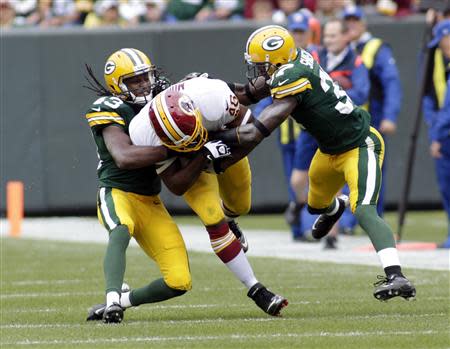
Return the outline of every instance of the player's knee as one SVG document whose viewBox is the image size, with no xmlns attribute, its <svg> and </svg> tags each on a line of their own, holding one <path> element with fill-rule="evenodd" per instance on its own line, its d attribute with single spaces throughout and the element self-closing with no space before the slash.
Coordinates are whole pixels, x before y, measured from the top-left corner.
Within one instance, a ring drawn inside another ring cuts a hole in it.
<svg viewBox="0 0 450 349">
<path fill-rule="evenodd" d="M 231 212 L 233 216 L 239 216 L 248 214 L 251 208 L 251 198 L 249 197 L 244 197 L 226 206 L 226 209 Z"/>
<path fill-rule="evenodd" d="M 375 205 L 357 205 L 355 211 L 354 209 L 354 214 L 360 224 L 363 225 L 366 221 L 379 218 Z"/>
<path fill-rule="evenodd" d="M 171 288 L 176 290 L 185 292 L 191 290 L 192 286 L 192 282 L 191 275 L 188 269 L 183 267 L 175 267 L 171 268 L 169 272 L 164 278 L 165 283 Z"/>
</svg>

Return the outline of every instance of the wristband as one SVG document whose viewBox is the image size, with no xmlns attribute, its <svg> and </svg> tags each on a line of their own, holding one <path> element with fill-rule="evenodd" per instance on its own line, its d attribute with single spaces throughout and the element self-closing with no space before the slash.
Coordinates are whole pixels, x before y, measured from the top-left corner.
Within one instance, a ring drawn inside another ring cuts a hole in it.
<svg viewBox="0 0 450 349">
<path fill-rule="evenodd" d="M 271 133 L 258 119 L 254 119 L 253 122 L 254 125 L 264 137 L 266 137 L 270 136 Z"/>
</svg>

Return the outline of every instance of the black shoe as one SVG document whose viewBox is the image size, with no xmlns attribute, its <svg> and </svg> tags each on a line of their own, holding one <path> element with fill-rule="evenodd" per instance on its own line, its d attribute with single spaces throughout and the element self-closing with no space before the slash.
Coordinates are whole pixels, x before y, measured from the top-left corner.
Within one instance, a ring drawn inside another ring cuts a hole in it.
<svg viewBox="0 0 450 349">
<path fill-rule="evenodd" d="M 344 212 L 346 207 L 349 205 L 349 199 L 347 195 L 342 195 L 338 197 L 339 207 L 337 211 L 334 215 L 321 214 L 315 221 L 312 227 L 312 236 L 316 239 L 320 239 L 328 234 L 331 229 L 334 225 L 337 222 Z"/>
<path fill-rule="evenodd" d="M 287 299 L 273 293 L 260 283 L 256 283 L 248 292 L 247 296 L 254 300 L 257 306 L 261 308 L 265 312 L 270 315 L 275 316 L 280 316 L 280 311 L 289 304 L 288 303 Z"/>
<path fill-rule="evenodd" d="M 108 307 L 104 310 L 103 317 L 103 322 L 106 323 L 118 323 L 122 322 L 124 313 L 124 309 L 118 303 L 114 303 Z"/>
<path fill-rule="evenodd" d="M 317 243 L 320 241 L 318 240 L 313 238 L 312 234 L 310 230 L 306 231 L 305 231 L 303 235 L 299 236 L 294 236 L 293 238 L 294 242 L 298 242 L 313 243 Z"/>
<path fill-rule="evenodd" d="M 407 300 L 411 300 L 415 298 L 416 294 L 416 290 L 414 286 L 408 279 L 402 276 L 394 274 L 387 277 L 378 275 L 379 282 L 374 283 L 375 288 L 374 293 L 375 298 L 381 301 L 386 301 L 394 297 L 401 296 Z"/>
<path fill-rule="evenodd" d="M 296 226 L 300 224 L 300 213 L 303 206 L 302 204 L 299 204 L 295 202 L 291 201 L 288 205 L 284 213 L 285 221 L 286 219 L 287 224 L 293 226 L 291 225 Z"/>
<path fill-rule="evenodd" d="M 337 240 L 338 239 L 334 236 L 327 236 L 325 240 L 324 250 L 325 249 L 337 249 L 337 244 L 336 246 Z"/>
<path fill-rule="evenodd" d="M 86 319 L 86 321 L 98 321 L 103 319 L 103 315 L 106 307 L 106 304 L 97 304 L 90 308 L 88 312 L 88 316 Z"/>
<path fill-rule="evenodd" d="M 229 221 L 228 220 L 228 224 L 229 228 L 238 240 L 240 242 L 242 250 L 243 250 L 245 254 L 247 252 L 249 247 L 248 242 L 244 234 L 240 228 L 237 222 L 233 219 Z"/>
</svg>

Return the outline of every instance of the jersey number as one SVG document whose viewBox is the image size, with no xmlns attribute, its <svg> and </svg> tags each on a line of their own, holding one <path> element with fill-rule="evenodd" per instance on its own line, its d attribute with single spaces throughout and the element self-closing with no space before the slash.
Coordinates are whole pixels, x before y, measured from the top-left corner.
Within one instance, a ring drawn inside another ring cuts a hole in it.
<svg viewBox="0 0 450 349">
<path fill-rule="evenodd" d="M 334 82 L 326 72 L 320 67 L 320 71 L 321 87 L 325 93 L 331 88 L 333 88 L 333 92 L 338 100 L 343 97 L 346 97 L 346 102 L 344 103 L 340 101 L 336 104 L 335 109 L 339 111 L 342 114 L 350 114 L 354 110 L 354 106 L 350 98 L 346 93 L 338 84 Z"/>
<path fill-rule="evenodd" d="M 116 97 L 101 97 L 94 102 L 94 105 L 100 104 L 104 103 L 107 106 L 113 109 L 117 109 L 123 102 L 120 98 Z"/>
</svg>

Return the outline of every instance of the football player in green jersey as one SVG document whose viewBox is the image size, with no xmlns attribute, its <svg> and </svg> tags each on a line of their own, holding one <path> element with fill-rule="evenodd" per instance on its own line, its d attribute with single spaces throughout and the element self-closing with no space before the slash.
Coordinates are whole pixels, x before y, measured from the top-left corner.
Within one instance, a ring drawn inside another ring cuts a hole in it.
<svg viewBox="0 0 450 349">
<path fill-rule="evenodd" d="M 370 126 L 370 114 L 355 105 L 339 85 L 335 83 L 307 51 L 295 47 L 294 39 L 284 27 L 271 25 L 259 29 L 251 34 L 247 42 L 245 56 L 249 69 L 248 77 L 250 81 L 247 85 L 234 84 L 232 88 L 242 104 L 251 104 L 271 94 L 274 102 L 265 108 L 258 119 L 251 124 L 243 125 L 231 130 L 221 132 L 215 135 L 229 145 L 242 145 L 234 153 L 233 160 L 221 160 L 224 167 L 248 153 L 284 121 L 290 115 L 317 140 L 319 147 L 312 161 L 309 173 L 308 209 L 311 213 L 320 214 L 313 226 L 313 236 L 317 239 L 324 238 L 349 204 L 361 226 L 368 234 L 383 266 L 386 276 L 375 284 L 374 296 L 380 300 L 386 300 L 398 296 L 408 299 L 415 298 L 416 291 L 411 282 L 403 275 L 392 231 L 388 225 L 378 216 L 376 208 L 381 180 L 381 170 L 384 154 L 384 142 L 379 133 Z M 350 189 L 350 200 L 346 197 L 336 197 L 337 192 L 347 183 Z"/>
<path fill-rule="evenodd" d="M 102 320 L 107 323 L 122 322 L 124 309 L 131 306 L 161 301 L 181 295 L 191 288 L 191 276 L 184 241 L 177 226 L 167 211 L 159 196 L 161 185 L 153 164 L 167 158 L 167 150 L 163 147 L 134 146 L 130 140 L 128 128 L 132 119 L 152 97 L 166 87 L 163 79 L 159 78 L 155 68 L 145 54 L 136 49 L 124 48 L 112 54 L 107 60 L 104 71 L 107 90 L 97 80 L 88 66 L 88 71 L 91 78 L 91 88 L 101 96 L 92 105 L 86 114 L 97 148 L 99 160 L 98 170 L 99 186 L 97 201 L 98 219 L 109 232 L 109 239 L 104 260 L 104 273 L 106 284 L 106 304 L 99 304 L 90 309 L 87 320 Z M 124 276 L 126 260 L 126 250 L 132 236 L 148 256 L 156 262 L 163 276 L 143 287 L 127 292 L 121 290 Z"/>
</svg>

